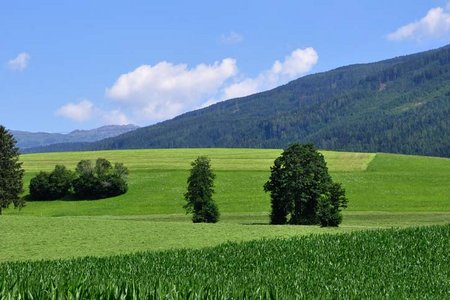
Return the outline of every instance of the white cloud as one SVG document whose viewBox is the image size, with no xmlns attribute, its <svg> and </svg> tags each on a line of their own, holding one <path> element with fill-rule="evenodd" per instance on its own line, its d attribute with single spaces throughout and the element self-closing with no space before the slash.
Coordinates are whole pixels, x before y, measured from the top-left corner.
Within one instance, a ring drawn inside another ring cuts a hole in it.
<svg viewBox="0 0 450 300">
<path fill-rule="evenodd" d="M 213 96 L 224 84 L 228 79 L 235 75 L 237 71 L 236 63 L 234 59 L 228 58 L 210 65 L 200 64 L 190 70 L 185 64 L 174 64 L 163 61 L 153 66 L 149 65 L 143 65 L 128 73 L 120 76 L 111 88 L 106 90 L 106 95 L 114 99 L 131 105 L 138 109 L 138 114 L 142 118 L 156 120 L 160 120 L 172 117 L 191 108 L 199 107 L 204 99 Z"/>
<path fill-rule="evenodd" d="M 280 85 L 284 84 L 291 80 L 295 79 L 311 70 L 318 60 L 318 54 L 313 48 L 309 47 L 309 48 L 295 50 L 281 62 L 277 60 L 274 63 L 271 69 L 261 73 L 256 78 L 247 78 L 236 83 L 232 84 L 224 89 L 223 99 L 229 99 L 237 97 L 241 97 L 266 90 L 268 90 Z"/>
<path fill-rule="evenodd" d="M 118 109 L 112 110 L 103 110 L 96 107 L 91 101 L 87 100 L 83 100 L 77 103 L 69 103 L 59 108 L 55 113 L 56 115 L 72 120 L 79 122 L 84 122 L 88 121 L 95 120 L 103 125 L 126 125 L 131 123 L 127 117 L 122 111 Z"/>
<path fill-rule="evenodd" d="M 297 49 L 292 52 L 291 55 L 287 56 L 283 62 L 276 61 L 271 69 L 274 74 L 286 75 L 292 78 L 296 77 L 307 72 L 317 63 L 318 59 L 318 53 L 312 48 L 311 47 L 304 49 Z"/>
<path fill-rule="evenodd" d="M 235 44 L 237 44 L 243 41 L 244 39 L 243 35 L 235 32 L 229 32 L 231 33 L 221 35 L 220 39 L 220 43 L 228 45 Z"/>
<path fill-rule="evenodd" d="M 409 39 L 420 41 L 425 39 L 438 38 L 450 38 L 450 20 L 449 5 L 447 5 L 445 9 L 440 7 L 433 8 L 429 10 L 427 14 L 421 19 L 417 21 L 410 23 L 399 28 L 395 31 L 387 35 L 387 39 L 393 41 L 399 41 Z"/>
<path fill-rule="evenodd" d="M 28 65 L 30 59 L 30 55 L 28 53 L 24 52 L 23 52 L 19 54 L 13 59 L 8 61 L 8 65 L 11 70 L 20 71 L 22 71 L 26 69 Z"/>
<path fill-rule="evenodd" d="M 175 64 L 164 61 L 153 65 L 143 65 L 128 73 L 121 75 L 110 88 L 106 88 L 106 96 L 120 103 L 132 117 L 133 123 L 146 124 L 168 119 L 185 112 L 211 105 L 219 101 L 248 95 L 270 89 L 294 79 L 310 71 L 318 60 L 318 53 L 312 48 L 295 50 L 281 61 L 277 60 L 273 63 L 272 67 L 254 77 L 246 77 L 238 72 L 236 60 L 227 58 L 209 65 L 201 64 L 191 68 L 184 64 Z"/>
<path fill-rule="evenodd" d="M 228 86 L 224 89 L 224 93 L 221 100 L 225 100 L 250 95 L 258 92 L 262 90 L 265 84 L 269 90 L 272 84 L 266 85 L 266 74 L 262 74 L 255 78 L 247 78 L 243 80 Z"/>
<path fill-rule="evenodd" d="M 78 103 L 69 103 L 61 107 L 56 111 L 56 115 L 80 122 L 86 121 L 92 118 L 93 114 L 93 110 L 94 106 L 93 103 L 87 100 L 83 100 Z"/>
</svg>

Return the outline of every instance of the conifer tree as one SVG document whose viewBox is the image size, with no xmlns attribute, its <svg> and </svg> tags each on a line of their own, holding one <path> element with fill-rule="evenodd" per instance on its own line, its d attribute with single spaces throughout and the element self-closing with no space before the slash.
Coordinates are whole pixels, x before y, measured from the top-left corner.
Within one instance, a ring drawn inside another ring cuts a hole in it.
<svg viewBox="0 0 450 300">
<path fill-rule="evenodd" d="M 184 196 L 187 203 L 184 207 L 188 213 L 193 213 L 192 219 L 194 223 L 204 222 L 211 223 L 217 222 L 219 218 L 219 212 L 216 204 L 212 198 L 214 191 L 213 187 L 214 183 L 215 175 L 212 171 L 210 165 L 210 160 L 204 156 L 199 156 L 196 160 L 191 163 L 192 167 L 189 177 L 187 181 L 188 185 L 187 191 Z"/>
<path fill-rule="evenodd" d="M 22 164 L 19 160 L 19 150 L 16 146 L 16 141 L 11 133 L 9 133 L 4 126 L 0 126 L 0 214 L 2 213 L 2 209 L 7 208 L 12 202 L 16 208 L 24 205 L 24 201 L 20 196 L 23 190 L 23 178 L 24 172 L 22 168 Z"/>
</svg>

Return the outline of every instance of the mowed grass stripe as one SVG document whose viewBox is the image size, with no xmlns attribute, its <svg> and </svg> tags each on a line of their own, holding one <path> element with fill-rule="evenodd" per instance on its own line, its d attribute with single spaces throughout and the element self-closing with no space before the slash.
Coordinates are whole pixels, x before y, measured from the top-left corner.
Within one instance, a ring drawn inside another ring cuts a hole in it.
<svg viewBox="0 0 450 300">
<path fill-rule="evenodd" d="M 50 170 L 57 164 L 65 164 L 69 169 L 74 169 L 77 163 L 83 159 L 95 159 L 99 157 L 105 158 L 113 162 L 122 162 L 132 170 L 190 170 L 190 164 L 197 156 L 204 155 L 208 156 L 211 160 L 212 167 L 216 170 L 241 170 L 268 171 L 276 158 L 281 154 L 282 150 L 276 149 L 208 149 L 197 148 L 199 149 L 155 149 L 133 150 L 102 151 L 88 152 L 69 152 L 55 153 L 33 154 L 22 155 L 21 159 L 24 163 L 24 168 L 29 172 L 37 172 L 41 170 Z M 353 171 L 364 170 L 376 154 L 323 151 L 322 152 L 326 159 L 330 171 Z"/>
<path fill-rule="evenodd" d="M 321 151 L 325 158 L 330 172 L 351 172 L 364 171 L 368 168 L 370 164 L 375 158 L 377 154 L 373 153 L 367 153 L 345 152 L 325 151 Z"/>
</svg>

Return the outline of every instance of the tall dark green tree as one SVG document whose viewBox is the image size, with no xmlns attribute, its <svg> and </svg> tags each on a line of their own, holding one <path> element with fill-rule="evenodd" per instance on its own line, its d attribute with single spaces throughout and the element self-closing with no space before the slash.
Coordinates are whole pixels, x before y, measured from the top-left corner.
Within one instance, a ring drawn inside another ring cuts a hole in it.
<svg viewBox="0 0 450 300">
<path fill-rule="evenodd" d="M 219 211 L 217 206 L 213 199 L 212 199 L 215 175 L 211 169 L 209 157 L 199 156 L 196 160 L 191 163 L 192 167 L 187 182 L 188 184 L 187 191 L 184 196 L 187 202 L 184 207 L 188 213 L 192 213 L 192 219 L 194 223 L 202 222 L 213 223 L 217 222 L 219 219 Z"/>
<path fill-rule="evenodd" d="M 264 186 L 264 190 L 271 193 L 271 204 L 272 210 L 270 215 L 272 224 L 320 224 L 320 220 L 318 211 L 320 200 L 325 206 L 325 202 L 329 203 L 335 200 L 333 192 L 334 185 L 328 171 L 323 155 L 319 153 L 312 144 L 300 145 L 302 144 L 294 144 L 289 147 L 275 160 L 274 165 L 271 169 L 271 174 L 269 179 Z M 340 208 L 339 203 L 344 203 L 338 201 L 338 213 Z M 339 193 L 338 198 L 343 196 Z"/>
<path fill-rule="evenodd" d="M 2 209 L 7 208 L 12 202 L 16 208 L 24 205 L 23 199 L 19 196 L 23 190 L 23 178 L 24 172 L 22 168 L 22 164 L 19 160 L 19 151 L 16 145 L 16 141 L 12 135 L 7 131 L 5 127 L 0 126 L 0 214 L 2 213 Z"/>
</svg>

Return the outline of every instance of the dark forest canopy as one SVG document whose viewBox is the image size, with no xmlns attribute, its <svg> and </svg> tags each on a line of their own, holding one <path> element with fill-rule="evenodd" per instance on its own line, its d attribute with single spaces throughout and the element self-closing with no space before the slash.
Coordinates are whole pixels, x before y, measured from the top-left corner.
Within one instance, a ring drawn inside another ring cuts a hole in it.
<svg viewBox="0 0 450 300">
<path fill-rule="evenodd" d="M 94 143 L 76 144 L 64 144 L 32 149 L 36 152 L 147 148 L 222 147 L 282 148 L 295 142 L 312 143 L 321 149 L 414 154 L 450 157 L 450 53 L 450 45 L 442 48 L 374 63 L 348 66 L 322 73 L 306 76 L 272 90 L 241 98 L 221 102 L 206 108 L 184 114 L 167 121 Z"/>
</svg>

